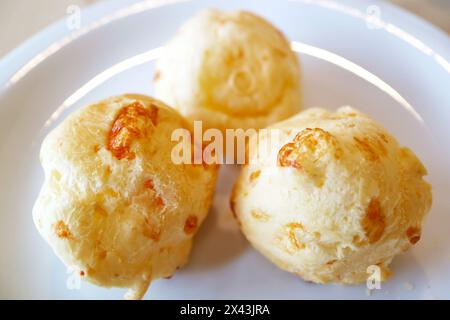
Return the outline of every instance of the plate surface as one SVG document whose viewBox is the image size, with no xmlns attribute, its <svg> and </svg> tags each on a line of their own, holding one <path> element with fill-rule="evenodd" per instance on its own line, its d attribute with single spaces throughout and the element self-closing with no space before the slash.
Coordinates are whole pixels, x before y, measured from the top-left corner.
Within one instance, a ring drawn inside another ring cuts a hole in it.
<svg viewBox="0 0 450 320">
<path fill-rule="evenodd" d="M 251 248 L 237 229 L 228 210 L 228 194 L 238 169 L 231 166 L 222 169 L 214 206 L 196 239 L 190 263 L 170 280 L 158 280 L 152 284 L 146 298 L 210 299 L 271 298 L 307 299 L 322 298 L 396 299 L 401 298 L 450 299 L 450 198 L 448 194 L 450 187 L 450 44 L 449 37 L 422 20 L 380 1 L 284 1 L 195 0 L 191 1 L 109 1 L 83 11 L 81 29 L 71 30 L 67 21 L 61 21 L 32 38 L 0 62 L 0 298 L 121 298 L 125 290 L 99 288 L 84 282 L 80 285 L 71 270 L 67 270 L 36 231 L 31 218 L 31 210 L 43 179 L 38 157 L 40 145 L 45 135 L 67 115 L 80 106 L 112 95 L 130 92 L 152 94 L 153 63 L 160 53 L 159 48 L 172 36 L 181 23 L 202 8 L 247 9 L 263 15 L 283 31 L 301 58 L 305 107 L 320 106 L 331 109 L 344 105 L 352 105 L 373 116 L 398 138 L 401 143 L 410 147 L 417 153 L 429 170 L 428 180 L 433 184 L 433 208 L 427 219 L 422 240 L 410 251 L 394 260 L 392 279 L 368 295 L 365 286 L 314 285 L 279 270 Z"/>
</svg>

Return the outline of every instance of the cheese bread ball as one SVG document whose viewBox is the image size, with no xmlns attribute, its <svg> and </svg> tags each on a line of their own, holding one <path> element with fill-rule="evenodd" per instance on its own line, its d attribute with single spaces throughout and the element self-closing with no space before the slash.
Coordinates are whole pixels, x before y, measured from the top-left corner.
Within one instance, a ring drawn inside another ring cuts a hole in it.
<svg viewBox="0 0 450 320">
<path fill-rule="evenodd" d="M 202 120 L 204 128 L 215 128 L 223 130 L 227 128 L 261 128 L 286 118 L 298 112 L 300 107 L 300 74 L 298 57 L 290 50 L 290 44 L 279 30 L 262 18 L 246 11 L 225 12 L 214 10 L 206 10 L 199 13 L 184 24 L 172 40 L 166 45 L 162 55 L 157 63 L 155 77 L 155 93 L 157 97 L 174 107 L 190 120 Z"/>
<path fill-rule="evenodd" d="M 423 219 L 429 210 L 432 202 L 431 187 L 423 178 L 428 172 L 411 150 L 400 146 L 394 137 L 369 117 L 349 107 L 343 107 L 332 113 L 319 109 L 310 109 L 272 127 L 280 132 L 278 139 L 272 139 L 268 153 L 258 153 L 259 158 L 255 162 L 256 152 L 250 154 L 250 163 L 243 168 L 232 195 L 231 206 L 244 234 L 257 250 L 282 269 L 296 274 L 308 281 L 323 283 L 357 284 L 365 281 L 374 269 L 382 282 L 389 274 L 388 266 L 393 258 L 419 241 Z"/>
<path fill-rule="evenodd" d="M 178 128 L 188 128 L 184 119 L 176 112 L 159 101 L 140 95 L 125 95 L 115 97 L 84 107 L 67 118 L 45 138 L 41 150 L 40 157 L 46 178 L 33 210 L 34 221 L 40 233 L 66 265 L 74 268 L 84 278 L 97 285 L 130 288 L 126 297 L 134 299 L 143 297 L 152 279 L 170 276 L 187 261 L 193 237 L 209 210 L 215 186 L 217 168 L 213 166 L 195 165 L 176 165 L 171 160 L 171 152 L 175 142 L 171 142 L 171 132 Z"/>
</svg>

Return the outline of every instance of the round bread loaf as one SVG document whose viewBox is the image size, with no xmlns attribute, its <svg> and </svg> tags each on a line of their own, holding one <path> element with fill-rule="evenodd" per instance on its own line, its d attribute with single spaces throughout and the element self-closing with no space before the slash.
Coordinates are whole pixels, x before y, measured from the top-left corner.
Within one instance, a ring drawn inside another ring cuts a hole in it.
<svg viewBox="0 0 450 320">
<path fill-rule="evenodd" d="M 423 178 L 428 172 L 412 151 L 399 145 L 395 138 L 369 117 L 349 107 L 343 107 L 334 114 L 321 109 L 310 109 L 272 127 L 279 135 L 266 135 L 265 139 L 272 137 L 271 143 L 261 140 L 261 144 L 271 145 L 267 153 L 253 152 L 256 146 L 250 146 L 250 163 L 244 167 L 236 184 L 231 200 L 232 208 L 244 234 L 257 250 L 281 268 L 294 273 L 306 280 L 321 283 L 331 282 L 349 284 L 364 282 L 375 269 L 367 269 L 371 266 L 378 266 L 380 280 L 386 279 L 389 273 L 388 265 L 395 256 L 411 247 L 420 239 L 423 219 L 430 208 L 432 200 L 431 187 Z"/>
<path fill-rule="evenodd" d="M 108 287 L 112 286 L 130 288 L 127 298 L 142 298 L 153 279 L 170 276 L 187 261 L 194 235 L 207 214 L 212 200 L 217 173 L 217 166 L 174 164 L 171 158 L 172 149 L 176 143 L 171 141 L 172 131 L 179 128 L 190 129 L 185 120 L 175 111 L 157 100 L 145 96 L 127 94 L 102 101 L 85 107 L 72 114 L 47 136 L 43 143 L 40 156 L 45 175 L 45 181 L 33 210 L 34 221 L 40 233 L 66 265 L 74 268 L 84 278 L 93 283 Z"/>
<path fill-rule="evenodd" d="M 214 10 L 205 10 L 196 15 L 184 24 L 172 40 L 165 46 L 163 54 L 157 63 L 155 77 L 155 93 L 157 97 L 175 108 L 190 120 L 202 120 L 205 128 L 217 128 L 223 130 L 227 128 L 258 129 L 286 118 L 298 112 L 301 104 L 300 89 L 300 74 L 298 57 L 292 51 L 289 43 L 281 32 L 264 19 L 246 11 L 225 12 Z"/>
</svg>

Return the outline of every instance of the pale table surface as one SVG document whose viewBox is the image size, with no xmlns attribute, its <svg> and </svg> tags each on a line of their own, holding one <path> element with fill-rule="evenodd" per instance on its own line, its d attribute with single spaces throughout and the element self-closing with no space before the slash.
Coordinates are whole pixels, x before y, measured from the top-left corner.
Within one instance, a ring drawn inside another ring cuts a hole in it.
<svg viewBox="0 0 450 320">
<path fill-rule="evenodd" d="M 82 7 L 101 1 L 109 1 L 107 0 L 4 0 L 0 0 L 0 58 L 20 44 L 35 33 L 52 23 L 65 16 L 69 6 L 74 5 Z M 421 16 L 447 32 L 450 33 L 450 0 L 389 0 Z"/>
</svg>

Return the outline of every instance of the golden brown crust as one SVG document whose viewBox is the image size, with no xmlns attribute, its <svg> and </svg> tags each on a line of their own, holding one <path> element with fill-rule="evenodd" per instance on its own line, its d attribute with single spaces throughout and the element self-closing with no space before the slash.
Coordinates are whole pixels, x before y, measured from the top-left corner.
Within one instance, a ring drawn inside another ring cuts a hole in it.
<svg viewBox="0 0 450 320">
<path fill-rule="evenodd" d="M 226 128 L 262 128 L 272 123 L 286 118 L 301 109 L 300 78 L 300 68 L 297 56 L 292 52 L 289 42 L 282 33 L 264 19 L 248 12 L 242 11 L 227 12 L 216 10 L 204 10 L 186 22 L 172 40 L 165 45 L 164 53 L 156 64 L 155 84 L 156 96 L 172 105 L 190 120 L 202 120 L 205 128 L 216 128 L 225 131 Z"/>
<path fill-rule="evenodd" d="M 68 117 L 46 137 L 41 149 L 41 160 L 46 179 L 33 210 L 33 215 L 39 231 L 66 264 L 84 272 L 87 280 L 99 285 L 131 288 L 129 298 L 141 298 L 151 281 L 174 273 L 176 268 L 186 263 L 193 237 L 207 214 L 211 204 L 218 168 L 189 165 L 176 165 L 171 158 L 171 152 L 177 141 L 170 141 L 173 130 L 182 128 L 191 131 L 190 127 L 178 113 L 159 101 L 142 95 L 128 94 L 101 101 L 83 108 Z M 188 232 L 184 232 L 186 220 L 190 220 Z M 196 220 L 188 219 L 195 212 Z"/>
<path fill-rule="evenodd" d="M 423 178 L 427 171 L 411 150 L 399 146 L 396 140 L 377 123 L 365 115 L 349 107 L 344 107 L 333 113 L 320 109 L 310 109 L 271 127 L 279 130 L 279 141 L 270 141 L 271 150 L 262 156 L 258 155 L 262 161 L 250 161 L 250 165 L 244 166 L 235 186 L 231 198 L 233 210 L 244 234 L 256 249 L 282 269 L 297 274 L 306 280 L 321 283 L 334 282 L 348 284 L 366 282 L 368 266 L 380 266 L 383 281 L 390 275 L 388 267 L 393 258 L 419 241 L 422 222 L 431 205 L 431 187 Z M 260 143 L 264 145 L 269 142 L 263 139 Z"/>
<path fill-rule="evenodd" d="M 365 214 L 361 221 L 361 225 L 370 244 L 377 242 L 382 236 L 384 232 L 385 228 L 385 219 L 382 213 L 379 200 L 376 198 L 371 199 L 367 208 L 366 209 Z"/>
</svg>

